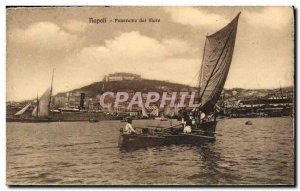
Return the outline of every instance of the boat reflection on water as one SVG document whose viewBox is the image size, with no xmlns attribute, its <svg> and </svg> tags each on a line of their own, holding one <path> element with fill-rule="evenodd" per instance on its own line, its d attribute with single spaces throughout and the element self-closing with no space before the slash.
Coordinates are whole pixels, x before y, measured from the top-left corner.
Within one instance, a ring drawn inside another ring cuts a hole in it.
<svg viewBox="0 0 300 191">
<path fill-rule="evenodd" d="M 121 161 L 129 161 L 135 159 L 135 166 L 131 167 L 136 169 L 135 173 L 135 177 L 140 177 L 144 182 L 147 177 L 144 178 L 146 171 L 149 170 L 148 179 L 154 174 L 160 175 L 159 181 L 157 181 L 158 184 L 164 182 L 173 184 L 177 182 L 182 183 L 187 180 L 192 181 L 188 184 L 195 182 L 203 181 L 203 183 L 212 184 L 212 180 L 217 184 L 221 182 L 220 179 L 228 177 L 227 183 L 232 179 L 238 179 L 238 177 L 231 174 L 230 168 L 228 167 L 221 166 L 223 158 L 220 152 L 217 151 L 213 145 L 215 143 L 204 143 L 198 146 L 176 145 L 163 146 L 147 148 L 120 148 L 119 155 Z"/>
<path fill-rule="evenodd" d="M 202 180 L 204 185 L 205 184 L 234 184 L 233 180 L 236 181 L 241 181 L 241 177 L 233 170 L 232 170 L 231 166 L 231 162 L 226 162 L 226 161 L 222 155 L 221 152 L 218 151 L 213 144 L 207 144 L 200 147 L 195 148 L 199 154 L 200 161 L 202 162 L 201 168 L 199 168 L 199 172 L 188 177 L 189 179 Z M 206 177 L 210 177 L 209 179 Z"/>
</svg>

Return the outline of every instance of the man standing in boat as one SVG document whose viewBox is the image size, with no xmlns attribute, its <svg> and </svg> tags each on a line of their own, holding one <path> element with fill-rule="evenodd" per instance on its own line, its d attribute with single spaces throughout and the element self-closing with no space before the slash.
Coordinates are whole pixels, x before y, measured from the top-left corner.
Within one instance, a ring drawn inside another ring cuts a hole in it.
<svg viewBox="0 0 300 191">
<path fill-rule="evenodd" d="M 127 119 L 127 123 L 123 131 L 124 134 L 136 134 L 136 132 L 132 126 L 132 120 L 133 119 L 129 118 Z"/>
</svg>

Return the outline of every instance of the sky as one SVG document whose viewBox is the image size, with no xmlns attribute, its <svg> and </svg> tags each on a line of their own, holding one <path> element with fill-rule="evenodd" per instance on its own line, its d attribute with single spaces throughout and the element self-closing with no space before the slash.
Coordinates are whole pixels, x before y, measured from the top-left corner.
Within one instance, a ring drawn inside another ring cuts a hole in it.
<svg viewBox="0 0 300 191">
<path fill-rule="evenodd" d="M 20 101 L 35 98 L 37 94 L 41 95 L 50 85 L 53 69 L 55 69 L 53 87 L 53 93 L 71 90 L 94 82 L 101 81 L 105 75 L 116 72 L 128 72 L 138 74 L 147 79 L 165 80 L 195 86 L 197 82 L 197 77 L 201 64 L 204 44 L 206 35 L 212 34 L 226 25 L 241 11 L 238 27 L 234 53 L 225 88 L 278 88 L 282 86 L 290 86 L 294 84 L 294 30 L 293 9 L 289 7 L 61 7 L 59 8 L 27 8 L 7 9 L 7 101 Z M 139 19 L 141 18 L 151 18 L 160 20 L 160 22 L 130 23 L 114 23 L 115 19 Z M 89 23 L 89 18 L 106 18 L 108 22 L 96 24 Z"/>
</svg>

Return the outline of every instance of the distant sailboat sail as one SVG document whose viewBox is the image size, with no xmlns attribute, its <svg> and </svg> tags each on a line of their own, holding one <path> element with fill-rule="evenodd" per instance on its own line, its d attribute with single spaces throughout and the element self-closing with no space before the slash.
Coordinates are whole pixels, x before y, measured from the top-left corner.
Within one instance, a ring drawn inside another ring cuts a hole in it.
<svg viewBox="0 0 300 191">
<path fill-rule="evenodd" d="M 152 116 L 157 116 L 155 117 L 159 116 L 159 110 L 160 109 L 156 108 L 155 109 L 154 108 L 150 114 Z"/>
<path fill-rule="evenodd" d="M 169 113 L 169 117 L 174 117 L 175 113 L 175 107 L 170 108 L 172 107 L 170 107 Z"/>
<path fill-rule="evenodd" d="M 50 113 L 50 109 L 51 95 L 52 88 L 51 87 L 46 90 L 46 91 L 39 100 L 37 105 L 34 109 L 32 113 L 32 116 L 37 117 L 48 117 Z"/>
<path fill-rule="evenodd" d="M 13 115 L 18 116 L 19 116 L 23 114 L 29 107 L 31 104 L 30 102 L 29 104 L 28 104 L 16 113 Z"/>
<path fill-rule="evenodd" d="M 166 105 L 164 108 L 164 112 L 163 113 L 165 117 L 170 116 L 171 110 L 169 105 Z"/>
<path fill-rule="evenodd" d="M 202 64 L 199 77 L 199 88 L 200 102 L 202 103 L 201 110 L 206 113 L 212 112 L 219 98 L 225 83 L 230 67 L 233 54 L 236 36 L 237 30 L 237 26 L 240 12 L 229 24 L 217 32 L 213 34 L 206 37 L 203 57 Z"/>
<path fill-rule="evenodd" d="M 142 105 L 142 116 L 145 117 L 149 117 L 147 113 L 146 109 L 143 103 L 143 101 L 141 105 Z"/>
<path fill-rule="evenodd" d="M 177 116 L 178 116 L 179 113 L 178 104 L 175 104 L 174 111 L 174 115 Z"/>
</svg>

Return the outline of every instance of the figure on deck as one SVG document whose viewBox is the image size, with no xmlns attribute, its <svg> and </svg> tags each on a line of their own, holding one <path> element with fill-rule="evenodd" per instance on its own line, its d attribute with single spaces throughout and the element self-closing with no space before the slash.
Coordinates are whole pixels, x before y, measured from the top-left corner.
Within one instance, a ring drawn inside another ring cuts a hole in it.
<svg viewBox="0 0 300 191">
<path fill-rule="evenodd" d="M 186 120 L 186 123 L 184 127 L 183 133 L 188 134 L 192 132 L 192 124 L 193 126 L 192 122 L 193 124 L 192 120 L 192 116 L 188 116 L 190 117 Z"/>
<path fill-rule="evenodd" d="M 136 132 L 132 126 L 132 119 L 128 118 L 127 121 L 127 123 L 123 131 L 124 134 L 136 134 Z"/>
<path fill-rule="evenodd" d="M 189 118 L 189 116 L 187 110 L 184 110 L 182 114 L 182 119 L 181 124 L 182 122 L 183 128 L 184 128 L 186 124 L 186 122 Z"/>
<path fill-rule="evenodd" d="M 200 123 L 201 125 L 204 121 L 206 117 L 205 113 L 200 111 Z"/>
</svg>

